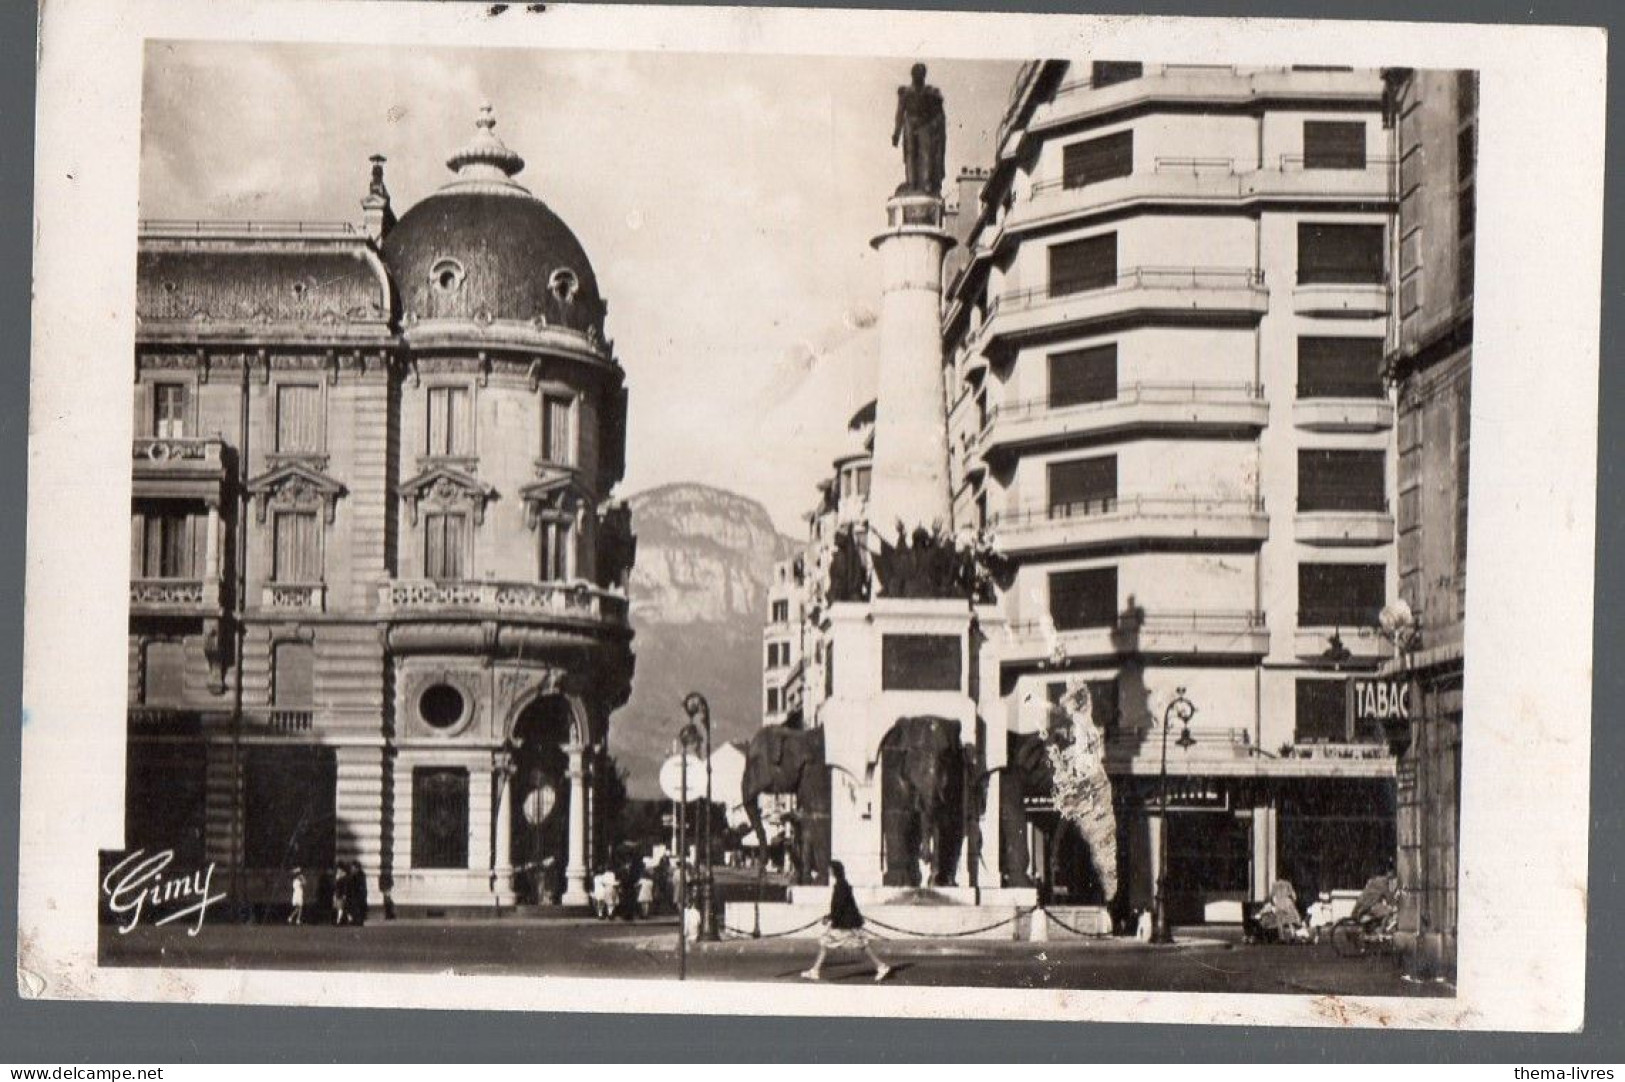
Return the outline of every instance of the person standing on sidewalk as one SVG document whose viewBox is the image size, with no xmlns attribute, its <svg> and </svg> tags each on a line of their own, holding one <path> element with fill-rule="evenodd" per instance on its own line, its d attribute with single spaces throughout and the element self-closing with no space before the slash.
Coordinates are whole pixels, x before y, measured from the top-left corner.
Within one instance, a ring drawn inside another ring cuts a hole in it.
<svg viewBox="0 0 1625 1082">
<path fill-rule="evenodd" d="M 892 968 L 878 957 L 870 944 L 870 933 L 865 930 L 863 917 L 857 905 L 853 891 L 845 876 L 844 864 L 832 860 L 830 867 L 832 886 L 830 911 L 825 919 L 828 926 L 820 938 L 819 953 L 812 966 L 800 975 L 805 979 L 815 981 L 822 980 L 822 969 L 830 950 L 860 949 L 875 966 L 874 981 L 882 982 L 892 973 Z"/>
</svg>

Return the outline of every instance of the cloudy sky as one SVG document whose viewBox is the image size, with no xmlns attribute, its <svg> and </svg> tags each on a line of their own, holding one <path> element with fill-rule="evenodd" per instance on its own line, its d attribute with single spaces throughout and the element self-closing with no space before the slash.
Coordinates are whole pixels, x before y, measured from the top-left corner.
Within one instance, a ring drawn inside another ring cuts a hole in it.
<svg viewBox="0 0 1625 1082">
<path fill-rule="evenodd" d="M 743 493 L 764 503 L 781 529 L 796 536 L 832 456 L 846 445 L 845 419 L 872 394 L 879 278 L 868 240 L 883 224 L 883 203 L 903 176 L 900 155 L 889 143 L 896 86 L 906 81 L 912 57 L 890 60 L 682 54 L 163 43 L 149 46 L 145 80 L 141 198 L 144 217 L 359 220 L 371 153 L 387 155 L 389 187 L 398 213 L 449 179 L 444 159 L 468 139 L 480 104 L 495 106 L 498 135 L 528 162 L 519 179 L 570 223 L 588 251 L 610 306 L 608 328 L 629 376 L 631 410 L 625 495 L 673 481 L 700 481 Z M 930 81 L 944 91 L 949 119 L 948 172 L 990 160 L 994 132 L 1017 67 L 1013 62 L 930 61 Z"/>
</svg>

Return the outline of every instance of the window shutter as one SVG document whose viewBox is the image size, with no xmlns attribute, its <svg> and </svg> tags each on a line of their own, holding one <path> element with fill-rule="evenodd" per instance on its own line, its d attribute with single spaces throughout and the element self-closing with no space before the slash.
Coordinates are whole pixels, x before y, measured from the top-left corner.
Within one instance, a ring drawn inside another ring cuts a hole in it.
<svg viewBox="0 0 1625 1082">
<path fill-rule="evenodd" d="M 1058 630 L 1113 626 L 1116 622 L 1117 600 L 1117 568 L 1103 568 L 1053 573 L 1049 576 L 1049 599 L 1051 619 Z"/>
<path fill-rule="evenodd" d="M 425 573 L 428 578 L 440 580 L 459 580 L 465 577 L 464 542 L 465 515 L 457 514 L 432 514 L 425 516 Z"/>
<path fill-rule="evenodd" d="M 1066 517 L 1108 510 L 1115 504 L 1117 493 L 1117 458 L 1114 454 L 1083 459 L 1049 464 L 1047 474 L 1049 498 L 1048 509 L 1051 517 Z"/>
<path fill-rule="evenodd" d="M 314 650 L 308 642 L 284 642 L 275 646 L 273 677 L 273 704 L 279 708 L 308 709 L 314 702 Z"/>
<path fill-rule="evenodd" d="M 1052 355 L 1048 359 L 1049 407 L 1056 408 L 1114 400 L 1118 396 L 1117 377 L 1117 343 L 1108 344 Z"/>
<path fill-rule="evenodd" d="M 281 512 L 276 515 L 275 522 L 273 581 L 284 583 L 315 583 L 322 580 L 319 562 L 317 514 L 311 512 Z"/>
<path fill-rule="evenodd" d="M 1298 510 L 1303 511 L 1382 511 L 1386 509 L 1386 453 L 1382 451 L 1302 449 L 1299 453 L 1299 481 Z"/>
<path fill-rule="evenodd" d="M 1049 247 L 1049 292 L 1053 296 L 1109 287 L 1117 283 L 1117 236 L 1115 232 L 1055 245 Z"/>
<path fill-rule="evenodd" d="M 1366 165 L 1366 128 L 1364 122 L 1305 121 L 1303 127 L 1304 169 L 1364 169 Z"/>
<path fill-rule="evenodd" d="M 1376 625 L 1378 615 L 1386 599 L 1386 570 L 1383 565 L 1353 564 L 1299 564 L 1299 601 L 1298 624 L 1302 627 L 1367 627 Z"/>
<path fill-rule="evenodd" d="M 321 388 L 313 385 L 282 385 L 277 388 L 277 451 L 284 453 L 318 453 L 321 449 Z"/>
<path fill-rule="evenodd" d="M 161 383 L 153 387 L 154 419 L 153 434 L 160 439 L 181 438 L 186 435 L 185 416 L 185 386 L 181 384 Z"/>
<path fill-rule="evenodd" d="M 1380 284 L 1384 279 L 1384 248 L 1385 226 L 1379 225 L 1313 223 L 1300 223 L 1298 229 L 1298 280 L 1300 284 Z"/>
<path fill-rule="evenodd" d="M 1110 179 L 1128 176 L 1133 173 L 1133 131 L 1129 130 L 1068 145 L 1063 148 L 1063 188 L 1078 188 Z"/>
<path fill-rule="evenodd" d="M 1305 337 L 1298 338 L 1298 377 L 1297 398 L 1305 399 L 1347 397 L 1382 398 L 1386 394 L 1383 379 L 1383 339 L 1372 337 Z"/>
<path fill-rule="evenodd" d="M 547 394 L 544 398 L 544 413 L 543 454 L 547 461 L 563 465 L 574 465 L 572 421 L 573 403 L 571 398 Z"/>
</svg>

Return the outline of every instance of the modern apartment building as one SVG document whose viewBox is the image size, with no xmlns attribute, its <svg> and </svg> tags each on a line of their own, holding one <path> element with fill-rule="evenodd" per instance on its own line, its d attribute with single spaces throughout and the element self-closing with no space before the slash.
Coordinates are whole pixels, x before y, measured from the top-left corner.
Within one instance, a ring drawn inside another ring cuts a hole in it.
<svg viewBox="0 0 1625 1082">
<path fill-rule="evenodd" d="M 1404 892 L 1401 929 L 1407 948 L 1407 965 L 1417 974 L 1452 977 L 1455 973 L 1462 720 L 1463 630 L 1465 615 L 1477 152 L 1477 73 L 1400 70 L 1388 71 L 1390 116 L 1398 157 L 1398 198 L 1394 224 L 1397 301 L 1388 348 L 1391 377 L 1398 385 L 1398 589 L 1416 619 L 1417 638 L 1396 662 L 1395 671 L 1411 681 L 1411 718 L 1399 764 L 1399 876 Z"/>
<path fill-rule="evenodd" d="M 967 242 L 967 257 L 949 285 L 943 324 L 955 527 L 984 529 L 1015 565 L 1000 601 L 1008 626 L 987 644 L 998 657 L 998 702 L 1012 731 L 1041 730 L 1069 675 L 1088 676 L 1097 722 L 1106 728 L 1119 827 L 1120 906 L 1150 907 L 1164 851 L 1172 920 L 1235 920 L 1280 877 L 1307 893 L 1357 889 L 1394 857 L 1394 766 L 1378 727 L 1354 708 L 1351 680 L 1374 676 L 1392 648 L 1376 629 L 1378 611 L 1396 594 L 1394 409 L 1384 385 L 1395 168 L 1381 72 L 1088 61 L 1029 64 L 1018 77 Z M 1102 902 L 1077 838 L 1040 799 L 1028 811 L 1034 870 L 1055 896 Z M 1182 693 L 1197 709 L 1189 730 L 1162 728 L 1169 702 Z"/>
<path fill-rule="evenodd" d="M 601 759 L 611 712 L 628 696 L 631 668 L 625 584 L 633 550 L 628 514 L 609 494 L 624 471 L 624 373 L 603 331 L 606 306 L 584 249 L 562 219 L 514 179 L 524 162 L 498 139 L 488 110 L 469 144 L 449 158 L 450 181 L 396 219 L 377 158 L 361 224 L 144 222 L 139 242 L 129 648 L 127 845 L 188 850 L 219 865 L 217 881 L 244 904 L 286 901 L 291 873 L 358 861 L 383 897 L 402 910 L 501 906 L 546 900 L 585 901 Z"/>
</svg>

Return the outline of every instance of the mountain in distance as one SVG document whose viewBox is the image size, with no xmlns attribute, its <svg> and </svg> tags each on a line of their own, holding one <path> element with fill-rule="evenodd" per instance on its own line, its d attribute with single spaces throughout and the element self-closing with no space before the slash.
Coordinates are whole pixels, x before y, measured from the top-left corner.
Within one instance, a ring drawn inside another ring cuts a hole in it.
<svg viewBox="0 0 1625 1082">
<path fill-rule="evenodd" d="M 768 613 L 768 590 L 774 564 L 795 555 L 799 543 L 777 531 L 763 505 L 734 493 L 701 484 L 671 484 L 628 498 L 638 550 L 628 589 L 636 659 L 631 699 L 611 717 L 609 751 L 626 772 L 629 795 L 635 798 L 660 798 L 658 771 L 686 719 L 681 703 L 690 690 L 704 694 L 711 708 L 713 745 L 748 737 L 762 725 L 763 630 Z"/>
</svg>

